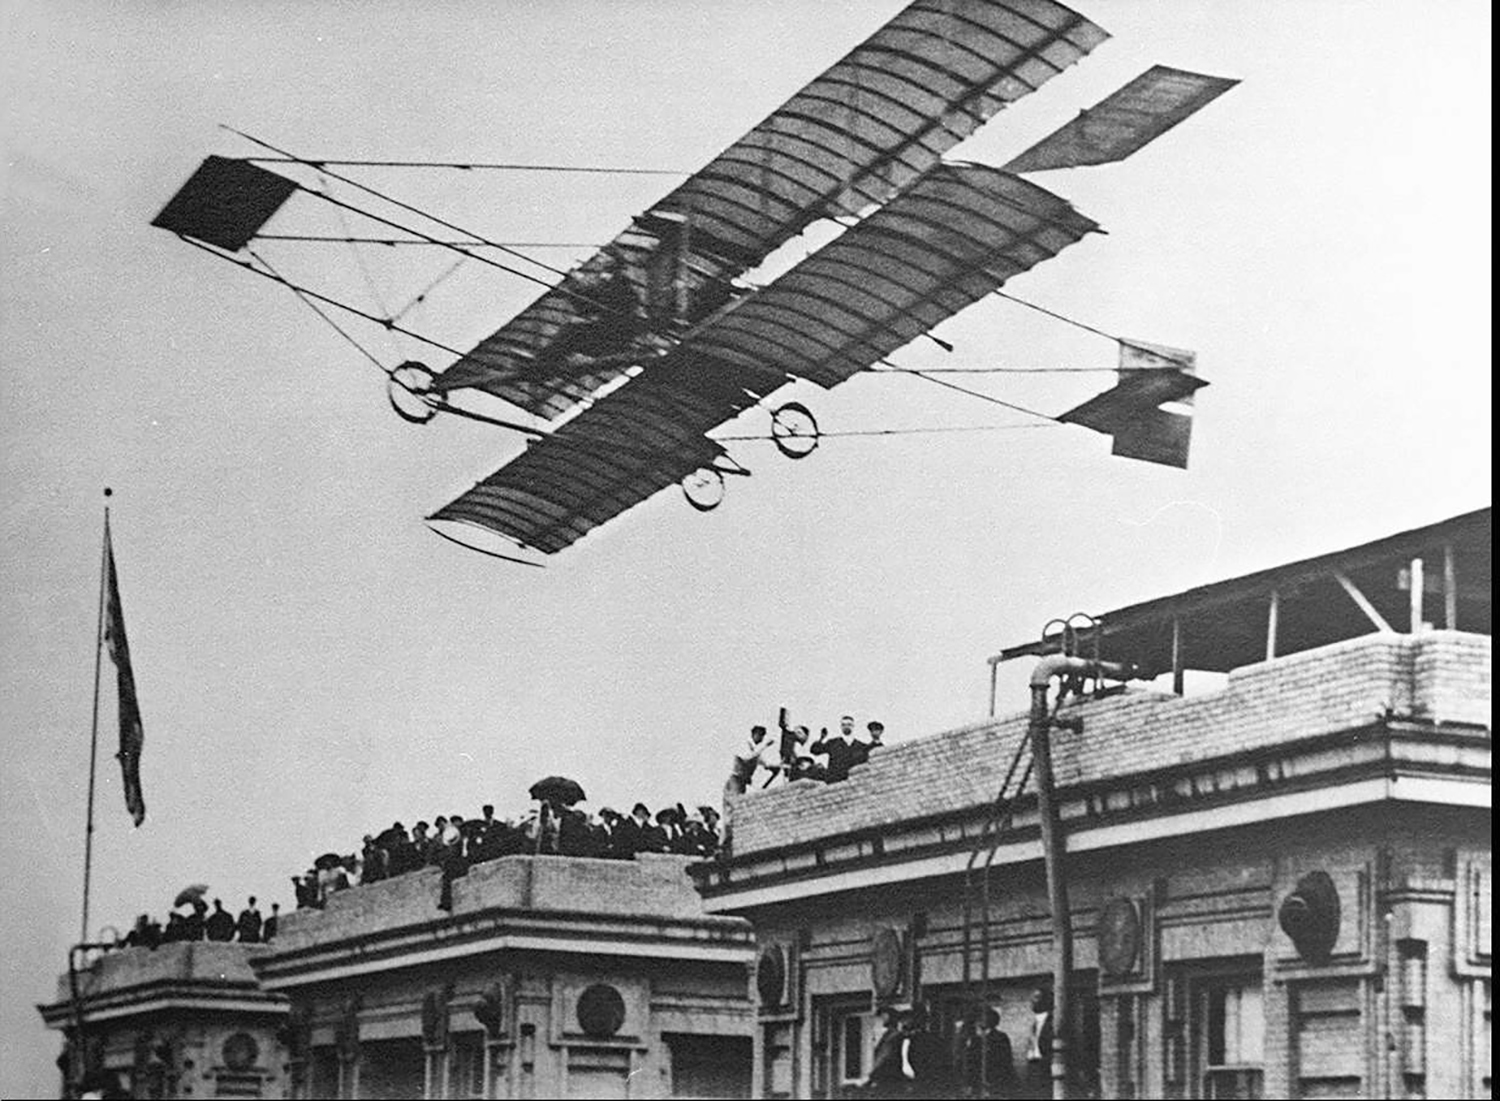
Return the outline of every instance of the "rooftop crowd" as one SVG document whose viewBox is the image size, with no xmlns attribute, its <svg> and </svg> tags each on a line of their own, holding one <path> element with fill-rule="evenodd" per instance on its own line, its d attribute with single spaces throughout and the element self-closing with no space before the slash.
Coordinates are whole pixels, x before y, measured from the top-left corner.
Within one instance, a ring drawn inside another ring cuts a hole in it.
<svg viewBox="0 0 1500 1101">
<path fill-rule="evenodd" d="M 409 829 L 399 820 L 377 834 L 365 834 L 359 851 L 347 854 L 325 853 L 303 875 L 292 877 L 298 908 L 320 907 L 329 894 L 358 885 L 369 884 L 431 866 L 444 870 L 444 889 L 473 865 L 506 856 L 545 854 L 606 859 L 630 859 L 641 853 L 671 853 L 711 858 L 719 849 L 719 811 L 703 805 L 690 814 L 681 803 L 652 812 L 644 803 L 636 803 L 628 816 L 606 806 L 592 814 L 556 798 L 539 800 L 537 808 L 522 818 L 497 819 L 493 805 L 483 806 L 479 817 L 468 818 L 455 814 L 419 821 Z"/>
<path fill-rule="evenodd" d="M 768 787 L 778 780 L 787 782 L 804 779 L 832 783 L 844 781 L 853 769 L 869 760 L 872 754 L 884 747 L 884 724 L 877 720 L 867 723 L 867 737 L 861 740 L 855 732 L 855 721 L 852 715 L 842 715 L 838 732 L 832 736 L 824 727 L 818 739 L 813 741 L 809 726 L 790 726 L 783 708 L 779 718 L 779 734 L 770 734 L 765 726 L 753 726 L 748 740 L 735 755 L 725 790 L 726 796 L 743 794 L 754 786 L 761 773 L 765 776 L 759 787 Z"/>
<path fill-rule="evenodd" d="M 142 947 L 155 948 L 164 943 L 195 941 L 262 943 L 271 941 L 276 935 L 279 919 L 280 904 L 273 902 L 270 915 L 263 918 L 254 896 L 249 897 L 247 905 L 237 917 L 224 908 L 221 899 L 214 898 L 212 911 L 199 893 L 192 893 L 191 897 L 180 896 L 175 908 L 169 913 L 165 925 L 147 914 L 140 914 L 130 932 L 119 942 L 121 947 Z M 181 912 L 180 907 L 188 907 L 187 912 Z"/>
</svg>

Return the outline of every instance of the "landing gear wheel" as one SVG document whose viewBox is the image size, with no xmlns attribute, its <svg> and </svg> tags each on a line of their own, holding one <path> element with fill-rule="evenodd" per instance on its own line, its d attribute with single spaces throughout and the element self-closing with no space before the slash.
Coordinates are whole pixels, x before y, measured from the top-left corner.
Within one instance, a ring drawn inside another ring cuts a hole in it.
<svg viewBox="0 0 1500 1101">
<path fill-rule="evenodd" d="M 818 425 L 811 411 L 799 402 L 788 402 L 772 412 L 772 439 L 782 454 L 792 459 L 806 458 L 818 447 L 820 436 Z"/>
<path fill-rule="evenodd" d="M 438 410 L 434 392 L 435 374 L 419 361 L 406 361 L 392 371 L 388 379 L 388 399 L 396 414 L 409 423 L 424 424 L 431 420 Z"/>
<path fill-rule="evenodd" d="M 715 509 L 725 497 L 725 485 L 722 473 L 711 467 L 702 467 L 688 474 L 681 483 L 684 494 L 689 504 L 698 511 L 706 512 Z"/>
</svg>

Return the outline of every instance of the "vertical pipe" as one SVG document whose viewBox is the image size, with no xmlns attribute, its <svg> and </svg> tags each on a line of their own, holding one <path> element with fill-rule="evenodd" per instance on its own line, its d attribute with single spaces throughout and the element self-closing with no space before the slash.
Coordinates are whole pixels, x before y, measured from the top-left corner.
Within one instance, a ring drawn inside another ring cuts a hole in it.
<svg viewBox="0 0 1500 1101">
<path fill-rule="evenodd" d="M 1183 654 L 1181 624 L 1179 617 L 1174 616 L 1172 622 L 1172 653 L 1173 689 L 1174 693 L 1180 696 L 1184 694 L 1184 677 Z"/>
<path fill-rule="evenodd" d="M 87 792 L 86 829 L 80 942 L 88 942 L 88 931 L 94 815 L 98 734 L 99 694 L 103 641 L 106 586 L 110 552 L 109 523 L 109 512 L 107 504 L 105 510 L 103 546 L 101 552 L 100 585 L 95 641 L 94 681 L 92 711 L 89 774 Z M 105 488 L 106 497 L 111 491 Z"/>
<path fill-rule="evenodd" d="M 1029 721 L 1037 788 L 1043 851 L 1054 944 L 1053 995 L 1053 1041 L 1051 1065 L 1052 1097 L 1066 1098 L 1069 1015 L 1068 980 L 1072 967 L 1072 931 L 1063 861 L 1064 850 L 1056 804 L 1050 740 L 1051 722 L 1047 702 L 1048 682 L 1032 685 Z"/>
<path fill-rule="evenodd" d="M 1279 623 L 1280 598 L 1279 590 L 1273 589 L 1271 593 L 1268 612 L 1266 650 L 1265 657 L 1268 661 L 1274 659 L 1277 655 L 1277 639 Z"/>
<path fill-rule="evenodd" d="M 1411 560 L 1410 571 L 1410 633 L 1417 634 L 1422 630 L 1424 613 L 1423 606 L 1425 581 L 1424 576 L 1424 565 L 1422 557 L 1416 557 Z"/>
<path fill-rule="evenodd" d="M 997 701 L 997 689 L 998 663 L 993 657 L 990 662 L 989 709 L 988 713 L 990 717 L 994 717 L 996 713 Z"/>
<path fill-rule="evenodd" d="M 1444 625 L 1447 630 L 1458 630 L 1456 565 L 1453 544 L 1444 545 L 1443 558 Z"/>
</svg>

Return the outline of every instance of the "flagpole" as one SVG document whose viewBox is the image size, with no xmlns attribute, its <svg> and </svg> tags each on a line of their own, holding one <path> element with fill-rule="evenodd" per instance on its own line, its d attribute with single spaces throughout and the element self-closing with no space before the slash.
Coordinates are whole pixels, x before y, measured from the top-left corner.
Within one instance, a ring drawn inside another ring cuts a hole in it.
<svg viewBox="0 0 1500 1101">
<path fill-rule="evenodd" d="M 95 641 L 95 661 L 87 808 L 80 943 L 89 942 L 89 910 L 95 797 L 101 662 L 103 643 L 103 623 L 109 538 L 109 508 L 106 502 L 104 513 L 104 537 L 101 550 L 100 589 Z M 103 491 L 106 499 L 111 496 L 112 490 L 108 486 Z"/>
</svg>

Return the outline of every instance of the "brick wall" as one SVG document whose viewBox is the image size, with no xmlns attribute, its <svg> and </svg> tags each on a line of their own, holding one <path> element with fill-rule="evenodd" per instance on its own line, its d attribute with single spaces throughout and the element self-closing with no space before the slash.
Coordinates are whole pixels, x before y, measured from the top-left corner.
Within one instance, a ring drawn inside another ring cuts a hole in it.
<svg viewBox="0 0 1500 1101">
<path fill-rule="evenodd" d="M 1435 630 L 1419 635 L 1375 634 L 1233 671 L 1221 692 L 1190 698 L 1143 690 L 1068 706 L 1067 713 L 1085 720 L 1081 734 L 1058 729 L 1053 735 L 1056 775 L 1060 785 L 1076 785 L 1218 757 L 1268 744 L 1287 743 L 1362 726 L 1388 714 L 1431 722 L 1490 723 L 1490 637 Z M 873 829 L 918 817 L 979 807 L 992 799 L 1027 724 L 1024 713 L 886 747 L 842 783 L 827 785 L 804 781 L 728 800 L 736 856 L 861 829 Z"/>
</svg>

